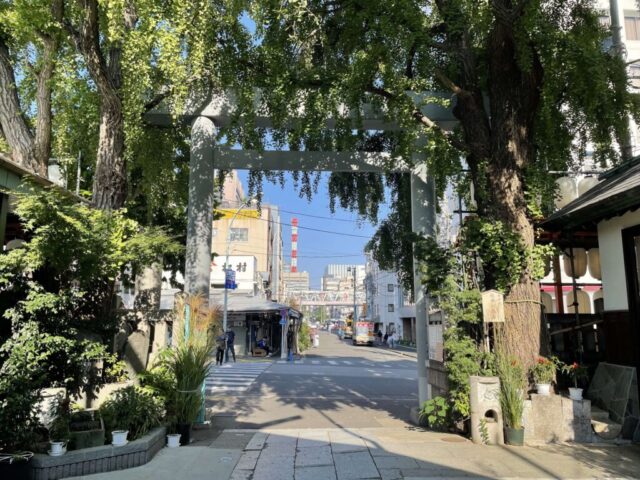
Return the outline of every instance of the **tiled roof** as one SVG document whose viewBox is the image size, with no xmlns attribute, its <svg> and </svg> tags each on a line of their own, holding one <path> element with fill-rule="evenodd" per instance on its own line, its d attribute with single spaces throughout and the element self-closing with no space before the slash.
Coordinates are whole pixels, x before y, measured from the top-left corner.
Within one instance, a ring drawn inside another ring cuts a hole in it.
<svg viewBox="0 0 640 480">
<path fill-rule="evenodd" d="M 634 210 L 640 207 L 640 156 L 635 158 L 611 170 L 600 175 L 601 182 L 573 201 L 547 218 L 541 225 L 545 230 L 569 230 L 593 226 L 600 221 L 622 214 L 627 211 Z"/>
</svg>

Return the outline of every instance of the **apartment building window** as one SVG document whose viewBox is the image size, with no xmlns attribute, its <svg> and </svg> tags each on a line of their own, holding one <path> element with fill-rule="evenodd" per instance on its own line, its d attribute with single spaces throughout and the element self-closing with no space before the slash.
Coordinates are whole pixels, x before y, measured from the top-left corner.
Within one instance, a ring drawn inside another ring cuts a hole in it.
<svg viewBox="0 0 640 480">
<path fill-rule="evenodd" d="M 230 241 L 237 241 L 244 242 L 248 241 L 248 229 L 246 228 L 231 228 L 230 231 Z"/>
<path fill-rule="evenodd" d="M 609 16 L 604 14 L 599 16 L 599 22 L 601 26 L 606 27 L 610 27 L 611 22 Z"/>
<path fill-rule="evenodd" d="M 394 312 L 394 304 L 388 304 L 388 312 Z"/>
<path fill-rule="evenodd" d="M 394 285 L 392 284 L 388 284 L 388 292 L 393 292 L 394 290 Z"/>
<path fill-rule="evenodd" d="M 640 12 L 635 12 L 631 14 L 626 14 L 624 18 L 625 22 L 625 31 L 627 40 L 640 40 Z"/>
</svg>

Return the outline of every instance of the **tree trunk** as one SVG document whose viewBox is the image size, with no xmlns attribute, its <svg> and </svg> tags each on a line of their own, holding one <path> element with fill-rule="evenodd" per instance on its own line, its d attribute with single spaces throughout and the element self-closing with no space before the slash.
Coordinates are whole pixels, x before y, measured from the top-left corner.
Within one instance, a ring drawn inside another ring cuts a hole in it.
<svg viewBox="0 0 640 480">
<path fill-rule="evenodd" d="M 528 214 L 525 194 L 524 173 L 527 167 L 532 164 L 535 157 L 535 151 L 532 140 L 535 117 L 539 100 L 542 70 L 535 51 L 531 52 L 531 63 L 528 69 L 521 68 L 523 60 L 519 58 L 514 32 L 520 26 L 517 20 L 500 18 L 497 14 L 496 22 L 490 39 L 491 48 L 489 93 L 491 102 L 492 135 L 491 140 L 491 158 L 487 168 L 489 187 L 488 217 L 504 222 L 510 229 L 518 234 L 524 247 L 530 251 L 535 244 L 534 226 Z M 525 368 L 531 366 L 541 351 L 542 339 L 544 330 L 541 317 L 539 283 L 531 278 L 529 270 L 525 269 L 518 283 L 511 287 L 505 298 L 504 350 L 521 360 Z"/>
<path fill-rule="evenodd" d="M 123 207 L 126 199 L 127 189 L 126 169 L 124 153 L 124 122 L 121 102 L 116 94 L 107 99 L 103 95 L 100 119 L 99 140 L 93 186 L 93 203 L 97 208 L 110 210 Z"/>
<path fill-rule="evenodd" d="M 57 43 L 53 38 L 45 37 L 43 40 L 42 59 L 41 60 L 42 64 L 37 76 L 36 99 L 37 112 L 35 137 L 34 142 L 34 160 L 36 172 L 42 176 L 47 177 L 48 173 L 48 165 L 51 152 L 52 126 L 51 95 L 52 96 L 51 82 L 54 72 Z"/>
<path fill-rule="evenodd" d="M 37 165 L 34 159 L 33 138 L 22 112 L 16 86 L 15 75 L 9 51 L 4 39 L 0 35 L 0 124 L 4 136 L 10 148 L 13 160 L 18 164 L 31 171 L 37 171 Z"/>
<path fill-rule="evenodd" d="M 120 97 L 121 79 L 121 46 L 117 43 L 109 45 L 105 53 L 101 44 L 99 5 L 98 0 L 82 0 L 83 19 L 77 31 L 71 24 L 66 25 L 78 51 L 83 57 L 100 96 L 101 104 L 99 136 L 96 165 L 93 186 L 93 202 L 96 207 L 109 210 L 123 207 L 127 196 L 126 167 L 124 152 L 124 118 L 122 101 Z M 125 27 L 130 30 L 134 27 L 137 17 L 129 4 L 125 10 Z"/>
</svg>

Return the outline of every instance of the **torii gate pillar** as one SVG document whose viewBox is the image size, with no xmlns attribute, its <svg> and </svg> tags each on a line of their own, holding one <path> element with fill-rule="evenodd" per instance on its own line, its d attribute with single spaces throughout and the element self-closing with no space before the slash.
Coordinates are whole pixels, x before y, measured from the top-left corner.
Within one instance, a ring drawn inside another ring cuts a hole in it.
<svg viewBox="0 0 640 480">
<path fill-rule="evenodd" d="M 427 174 L 427 167 L 423 162 L 411 172 L 411 192 L 412 226 L 413 232 L 423 237 L 435 237 L 436 195 L 434 177 Z M 432 397 L 431 388 L 428 381 L 428 366 L 429 358 L 428 351 L 429 347 L 428 338 L 428 318 L 429 300 L 422 283 L 417 261 L 414 256 L 414 283 L 416 318 L 416 332 L 418 383 L 419 405 Z"/>
<path fill-rule="evenodd" d="M 185 263 L 185 279 L 184 292 L 190 295 L 201 294 L 208 305 L 210 290 L 212 230 L 213 226 L 214 166 L 214 144 L 217 130 L 213 121 L 205 116 L 197 116 L 192 123 L 190 159 L 189 167 L 188 216 Z"/>
</svg>

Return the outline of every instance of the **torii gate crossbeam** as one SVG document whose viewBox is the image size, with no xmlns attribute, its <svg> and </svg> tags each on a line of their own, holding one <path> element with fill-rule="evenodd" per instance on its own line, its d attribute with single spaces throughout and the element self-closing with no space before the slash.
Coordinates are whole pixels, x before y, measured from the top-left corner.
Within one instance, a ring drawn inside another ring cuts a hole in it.
<svg viewBox="0 0 640 480">
<path fill-rule="evenodd" d="M 191 122 L 191 139 L 188 220 L 185 271 L 185 292 L 191 294 L 203 294 L 208 300 L 210 288 L 211 245 L 213 222 L 213 194 L 214 166 L 223 169 L 334 171 L 350 172 L 381 171 L 388 169 L 408 171 L 407 163 L 382 152 L 261 152 L 215 148 L 215 141 L 218 128 L 227 125 L 231 120 L 234 107 L 233 95 L 203 95 L 197 99 L 195 94 L 181 120 Z M 433 177 L 429 176 L 425 165 L 414 162 L 419 165 L 411 171 L 412 230 L 422 236 L 435 236 L 436 193 Z M 416 295 L 416 328 L 419 398 L 419 404 L 432 397 L 428 380 L 428 356 L 427 299 L 423 292 L 419 271 L 414 265 L 414 284 Z M 423 100 L 440 94 L 426 93 L 414 96 L 423 113 L 443 128 L 450 129 L 455 125 L 455 120 L 450 110 L 437 103 L 428 103 Z M 364 120 L 356 127 L 366 130 L 398 130 L 398 126 L 388 122 L 383 114 L 365 106 Z M 170 124 L 174 119 L 168 111 L 159 108 L 148 113 L 145 118 L 149 123 L 162 125 Z M 256 119 L 256 126 L 267 127 L 271 126 L 270 118 L 259 115 Z M 336 122 L 328 118 L 326 128 L 333 128 Z"/>
</svg>

